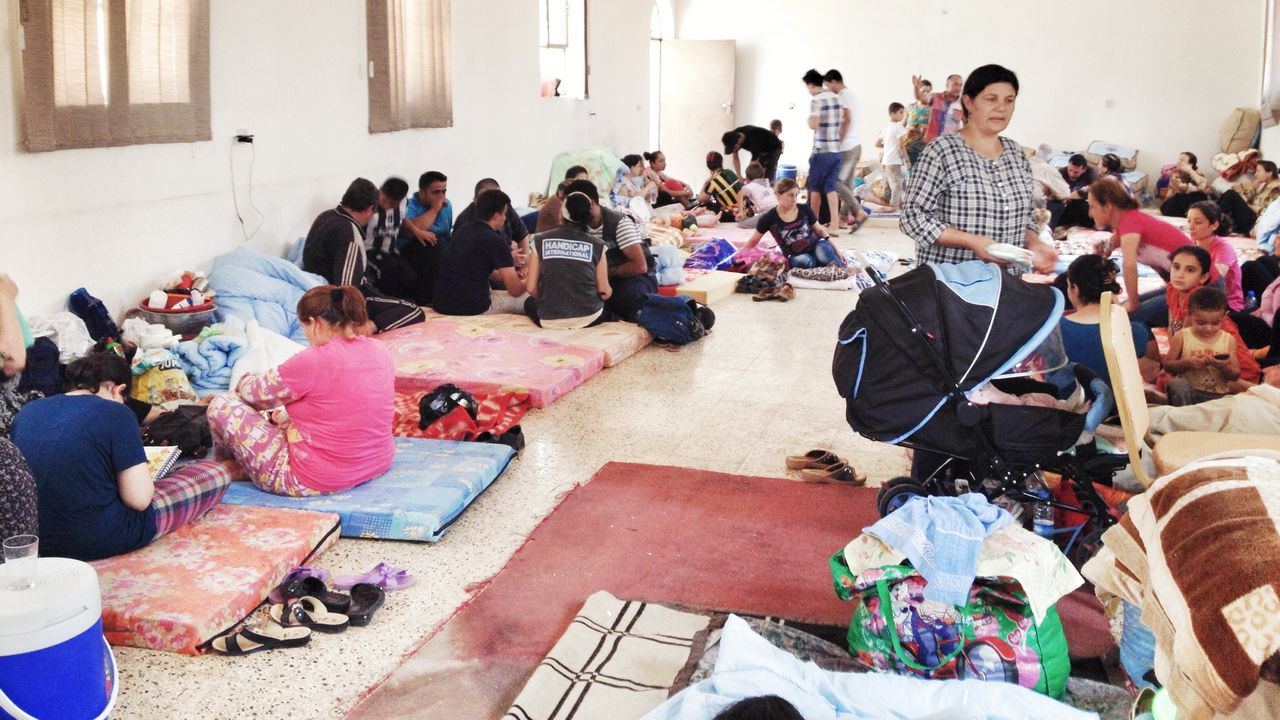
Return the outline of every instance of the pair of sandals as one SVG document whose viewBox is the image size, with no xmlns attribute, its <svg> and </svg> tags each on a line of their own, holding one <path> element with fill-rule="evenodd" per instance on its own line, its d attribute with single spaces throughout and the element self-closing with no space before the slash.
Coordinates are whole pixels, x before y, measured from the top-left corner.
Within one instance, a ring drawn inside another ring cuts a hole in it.
<svg viewBox="0 0 1280 720">
<path fill-rule="evenodd" d="M 867 480 L 866 475 L 859 475 L 851 465 L 830 451 L 815 448 L 803 455 L 786 457 L 786 465 L 789 470 L 799 470 L 801 481 L 816 483 L 836 483 L 853 486 L 864 486 Z"/>
<path fill-rule="evenodd" d="M 372 583 L 358 582 L 350 587 L 350 595 L 331 591 L 323 579 L 314 574 L 298 576 L 295 569 L 271 595 L 273 603 L 269 611 L 270 623 L 259 623 L 228 636 L 216 638 L 209 645 L 214 652 L 229 655 L 243 655 L 269 649 L 299 647 L 310 642 L 313 632 L 336 633 L 345 631 L 349 626 L 368 626 L 374 612 L 385 603 L 385 592 L 381 586 Z"/>
<path fill-rule="evenodd" d="M 789 283 L 783 283 L 782 285 L 766 287 L 752 297 L 753 301 L 763 301 L 776 300 L 786 302 L 795 297 L 795 288 Z"/>
</svg>

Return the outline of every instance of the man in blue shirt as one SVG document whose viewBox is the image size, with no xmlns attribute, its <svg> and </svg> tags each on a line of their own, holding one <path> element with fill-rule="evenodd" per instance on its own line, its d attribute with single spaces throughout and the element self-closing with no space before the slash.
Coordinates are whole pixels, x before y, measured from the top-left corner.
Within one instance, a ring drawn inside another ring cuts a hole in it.
<svg viewBox="0 0 1280 720">
<path fill-rule="evenodd" d="M 424 305 L 431 303 L 439 270 L 441 256 L 450 239 L 453 223 L 453 212 L 451 203 L 447 198 L 447 176 L 437 171 L 427 171 L 419 177 L 419 190 L 409 197 L 404 218 L 401 227 L 401 252 L 414 268 L 421 282 L 420 290 L 415 300 Z"/>
</svg>

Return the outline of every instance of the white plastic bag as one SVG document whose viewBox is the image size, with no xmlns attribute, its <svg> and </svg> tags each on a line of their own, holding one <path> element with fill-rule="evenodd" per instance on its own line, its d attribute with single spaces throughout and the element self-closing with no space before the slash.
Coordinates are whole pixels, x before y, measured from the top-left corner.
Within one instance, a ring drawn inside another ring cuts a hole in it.
<svg viewBox="0 0 1280 720">
<path fill-rule="evenodd" d="M 59 361 L 65 365 L 88 354 L 95 344 L 84 321 L 73 313 L 65 311 L 51 316 L 35 316 L 27 319 L 33 337 L 49 337 L 59 348 Z"/>
</svg>

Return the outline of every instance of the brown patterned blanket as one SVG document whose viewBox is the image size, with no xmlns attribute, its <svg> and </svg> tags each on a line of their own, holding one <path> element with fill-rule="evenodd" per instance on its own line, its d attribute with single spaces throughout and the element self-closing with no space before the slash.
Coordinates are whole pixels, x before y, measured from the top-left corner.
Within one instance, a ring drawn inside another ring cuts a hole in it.
<svg viewBox="0 0 1280 720">
<path fill-rule="evenodd" d="M 1268 706 L 1277 689 L 1272 683 L 1280 666 L 1280 500 L 1280 462 L 1271 458 L 1252 457 L 1200 462 L 1157 480 L 1146 493 L 1130 500 L 1128 514 L 1102 537 L 1106 547 L 1082 569 L 1104 603 L 1117 596 L 1143 608 L 1143 621 L 1156 637 L 1156 674 L 1178 705 L 1178 719 L 1196 720 L 1237 712 L 1266 695 Z"/>
</svg>

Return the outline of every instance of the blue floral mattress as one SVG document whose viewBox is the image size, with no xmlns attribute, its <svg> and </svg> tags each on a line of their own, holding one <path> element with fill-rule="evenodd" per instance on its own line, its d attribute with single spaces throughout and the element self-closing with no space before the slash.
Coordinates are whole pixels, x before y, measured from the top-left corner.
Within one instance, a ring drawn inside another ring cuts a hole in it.
<svg viewBox="0 0 1280 720">
<path fill-rule="evenodd" d="M 386 473 L 352 489 L 327 495 L 304 498 L 285 497 L 263 492 L 247 482 L 233 482 L 224 499 L 224 503 L 307 510 L 340 514 L 341 536 L 431 542 L 437 541 L 470 503 L 505 471 L 515 453 L 509 446 L 499 444 L 396 437 L 396 454 L 391 467 Z"/>
</svg>

